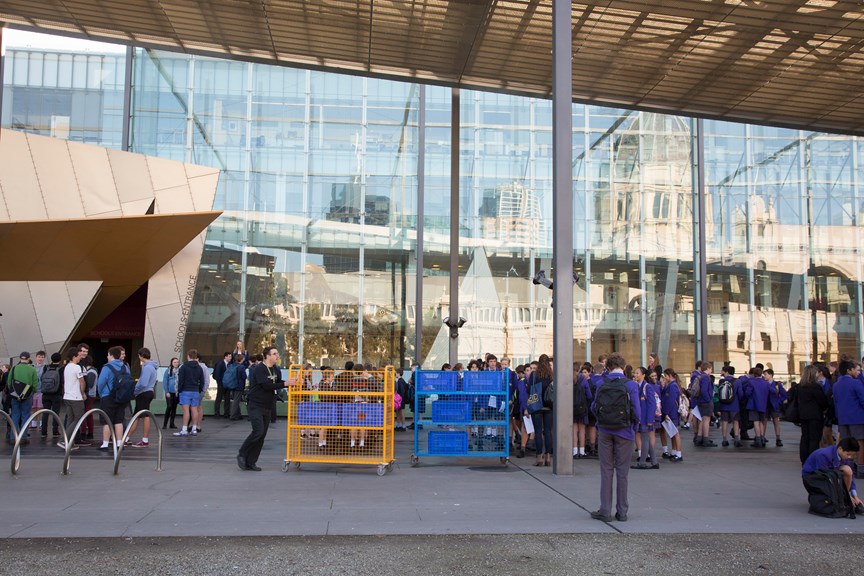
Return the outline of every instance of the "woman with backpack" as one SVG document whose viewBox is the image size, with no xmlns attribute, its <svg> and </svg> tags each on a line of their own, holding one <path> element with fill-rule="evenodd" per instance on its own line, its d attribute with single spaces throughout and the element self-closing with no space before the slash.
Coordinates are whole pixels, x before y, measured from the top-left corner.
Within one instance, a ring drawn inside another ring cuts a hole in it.
<svg viewBox="0 0 864 576">
<path fill-rule="evenodd" d="M 538 366 L 536 371 L 532 372 L 528 384 L 528 410 L 531 415 L 535 433 L 536 461 L 534 466 L 551 466 L 554 448 L 552 428 L 553 424 L 551 393 L 549 389 L 553 384 L 553 374 L 549 356 L 543 353 L 538 360 Z"/>
</svg>

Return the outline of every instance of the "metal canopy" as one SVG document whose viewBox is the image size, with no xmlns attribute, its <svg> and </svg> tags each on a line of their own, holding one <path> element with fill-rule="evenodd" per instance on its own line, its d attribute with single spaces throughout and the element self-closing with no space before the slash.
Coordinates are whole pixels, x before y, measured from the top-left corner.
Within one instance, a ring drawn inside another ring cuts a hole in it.
<svg viewBox="0 0 864 576">
<path fill-rule="evenodd" d="M 0 19 L 16 27 L 171 50 L 471 88 L 544 96 L 551 96 L 552 0 L 1 0 Z M 826 131 L 864 134 L 864 54 L 864 11 L 857 0 L 629 0 L 580 0 L 572 3 L 573 99 L 579 102 Z"/>
</svg>

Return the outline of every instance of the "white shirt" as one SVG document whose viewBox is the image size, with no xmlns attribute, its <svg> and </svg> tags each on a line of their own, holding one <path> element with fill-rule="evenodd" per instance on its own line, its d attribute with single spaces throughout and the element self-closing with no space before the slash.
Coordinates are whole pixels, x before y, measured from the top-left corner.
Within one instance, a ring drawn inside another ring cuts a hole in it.
<svg viewBox="0 0 864 576">
<path fill-rule="evenodd" d="M 64 391 L 63 400 L 73 400 L 83 401 L 84 399 L 81 393 L 81 388 L 79 378 L 83 377 L 83 372 L 80 365 L 70 362 L 69 362 L 64 369 Z"/>
</svg>

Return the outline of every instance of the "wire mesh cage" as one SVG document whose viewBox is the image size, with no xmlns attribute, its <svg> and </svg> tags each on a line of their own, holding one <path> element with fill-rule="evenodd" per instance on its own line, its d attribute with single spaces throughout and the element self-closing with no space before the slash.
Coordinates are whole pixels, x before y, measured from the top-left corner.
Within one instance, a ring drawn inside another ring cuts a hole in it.
<svg viewBox="0 0 864 576">
<path fill-rule="evenodd" d="M 303 463 L 348 464 L 376 465 L 380 476 L 391 470 L 394 459 L 394 405 L 395 371 L 391 365 L 379 371 L 355 370 L 305 370 L 296 364 L 289 369 L 289 377 L 296 382 L 287 389 L 287 413 L 288 417 L 285 461 L 282 470 L 287 471 L 292 464 L 297 468 Z"/>
</svg>

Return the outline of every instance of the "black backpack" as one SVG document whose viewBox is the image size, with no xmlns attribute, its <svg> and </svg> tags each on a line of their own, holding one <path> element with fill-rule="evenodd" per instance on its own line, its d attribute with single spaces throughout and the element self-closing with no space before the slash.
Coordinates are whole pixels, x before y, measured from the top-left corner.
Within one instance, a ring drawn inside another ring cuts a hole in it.
<svg viewBox="0 0 864 576">
<path fill-rule="evenodd" d="M 734 388 L 732 381 L 728 379 L 724 379 L 720 384 L 718 390 L 718 399 L 721 404 L 731 404 L 735 401 Z"/>
<path fill-rule="evenodd" d="M 808 513 L 831 518 L 856 518 L 849 494 L 846 490 L 842 475 L 838 470 L 830 469 L 820 469 L 803 477 L 805 487 L 808 493 L 809 507 Z"/>
<path fill-rule="evenodd" d="M 612 430 L 624 429 L 630 427 L 635 421 L 631 400 L 626 378 L 610 378 L 604 375 L 604 384 L 598 387 L 595 398 L 595 414 L 597 421 L 597 425 Z"/>
<path fill-rule="evenodd" d="M 582 418 L 587 415 L 588 409 L 587 399 L 582 381 L 578 380 L 574 383 L 573 394 L 573 415 L 574 419 L 578 418 Z"/>
<path fill-rule="evenodd" d="M 114 377 L 114 384 L 110 392 L 109 396 L 114 403 L 119 405 L 129 403 L 134 397 L 135 381 L 124 365 L 123 369 L 119 371 L 109 364 L 106 365 L 112 373 Z"/>
<path fill-rule="evenodd" d="M 62 367 L 58 365 L 51 365 L 46 366 L 40 379 L 40 391 L 46 395 L 55 395 L 63 393 L 63 378 Z"/>
</svg>

